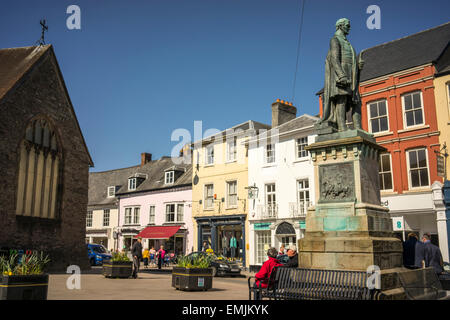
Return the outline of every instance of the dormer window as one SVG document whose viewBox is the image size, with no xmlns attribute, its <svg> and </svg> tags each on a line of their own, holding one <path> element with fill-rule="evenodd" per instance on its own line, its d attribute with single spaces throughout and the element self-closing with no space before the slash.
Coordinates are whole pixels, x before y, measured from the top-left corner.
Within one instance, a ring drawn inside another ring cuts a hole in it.
<svg viewBox="0 0 450 320">
<path fill-rule="evenodd" d="M 109 186 L 107 190 L 107 197 L 110 198 L 115 197 L 115 191 L 116 187 L 114 186 Z"/>
<path fill-rule="evenodd" d="M 136 188 L 137 182 L 137 178 L 129 178 L 128 181 L 128 190 L 135 190 Z"/>
<path fill-rule="evenodd" d="M 167 171 L 169 172 L 165 172 L 165 184 L 173 184 L 174 182 L 174 171 Z"/>
</svg>

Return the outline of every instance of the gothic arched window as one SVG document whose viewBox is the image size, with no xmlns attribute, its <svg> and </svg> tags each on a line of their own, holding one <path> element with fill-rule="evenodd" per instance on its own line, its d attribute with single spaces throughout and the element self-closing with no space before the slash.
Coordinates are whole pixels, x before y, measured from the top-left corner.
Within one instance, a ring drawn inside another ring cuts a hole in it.
<svg viewBox="0 0 450 320">
<path fill-rule="evenodd" d="M 20 155 L 16 209 L 16 214 L 26 216 L 54 219 L 58 216 L 59 185 L 61 180 L 62 152 L 55 132 L 49 123 L 43 119 L 39 118 L 31 121 L 26 130 L 24 138 L 20 145 Z"/>
</svg>

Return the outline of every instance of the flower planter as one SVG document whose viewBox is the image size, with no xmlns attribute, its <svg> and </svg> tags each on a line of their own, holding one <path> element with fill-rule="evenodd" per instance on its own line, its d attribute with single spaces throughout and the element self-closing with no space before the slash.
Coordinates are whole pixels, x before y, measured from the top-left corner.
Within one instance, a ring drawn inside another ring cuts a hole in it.
<svg viewBox="0 0 450 320">
<path fill-rule="evenodd" d="M 14 275 L 10 276 L 6 275 L 1 276 L 0 291 L 0 300 L 47 300 L 48 284 L 48 274 L 41 275 Z"/>
<path fill-rule="evenodd" d="M 132 261 L 113 261 L 107 260 L 109 261 L 104 261 L 103 266 L 102 265 L 103 270 L 102 272 L 105 277 L 110 278 L 128 278 L 132 275 L 132 271 L 133 265 Z"/>
<path fill-rule="evenodd" d="M 184 291 L 206 291 L 212 288 L 213 271 L 212 268 L 191 268 L 177 267 L 173 267 L 172 274 L 172 287 Z"/>
</svg>

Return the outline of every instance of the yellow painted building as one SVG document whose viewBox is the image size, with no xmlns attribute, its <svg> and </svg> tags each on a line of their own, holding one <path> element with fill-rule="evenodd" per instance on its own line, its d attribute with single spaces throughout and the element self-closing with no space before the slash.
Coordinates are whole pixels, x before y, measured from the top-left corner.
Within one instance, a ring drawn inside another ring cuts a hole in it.
<svg viewBox="0 0 450 320">
<path fill-rule="evenodd" d="M 434 80 L 434 87 L 436 107 L 438 126 L 439 132 L 440 130 L 439 142 L 442 148 L 445 143 L 449 149 L 450 147 L 450 70 L 445 73 L 437 74 Z M 449 179 L 450 173 L 449 163 L 449 159 L 447 159 L 447 179 Z"/>
<path fill-rule="evenodd" d="M 248 236 L 248 168 L 248 138 L 258 134 L 263 130 L 267 130 L 271 127 L 251 120 L 210 136 L 200 141 L 195 142 L 193 146 L 193 177 L 192 200 L 192 213 L 194 224 L 194 251 L 201 251 L 205 245 L 216 252 L 234 260 L 241 261 L 244 266 L 248 266 L 249 241 Z"/>
</svg>

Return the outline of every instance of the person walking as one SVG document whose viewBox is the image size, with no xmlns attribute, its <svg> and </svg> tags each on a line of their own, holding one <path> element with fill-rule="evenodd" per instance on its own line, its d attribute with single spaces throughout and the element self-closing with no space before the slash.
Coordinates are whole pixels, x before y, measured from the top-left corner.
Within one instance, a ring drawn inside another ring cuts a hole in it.
<svg viewBox="0 0 450 320">
<path fill-rule="evenodd" d="M 163 245 L 161 245 L 160 248 L 157 253 L 158 259 L 158 269 L 161 269 L 162 263 L 163 263 L 166 252 Z"/>
<path fill-rule="evenodd" d="M 146 270 L 148 267 L 149 257 L 150 255 L 149 250 L 150 249 L 146 248 L 143 253 L 143 257 L 144 267 Z"/>
<path fill-rule="evenodd" d="M 419 241 L 417 235 L 413 233 L 409 233 L 407 237 L 407 239 L 403 244 L 403 264 L 406 268 L 411 269 L 415 269 L 419 267 L 417 266 L 416 265 L 416 244 L 421 241 Z"/>
<path fill-rule="evenodd" d="M 133 244 L 131 252 L 133 257 L 133 270 L 132 277 L 137 280 L 140 265 L 140 261 L 142 258 L 142 238 L 138 237 L 137 241 Z"/>
<path fill-rule="evenodd" d="M 426 233 L 422 236 L 422 240 L 424 244 L 424 255 L 425 267 L 433 267 L 435 271 L 438 275 L 442 273 L 444 271 L 443 268 L 443 260 L 441 252 L 439 247 L 431 243 L 431 238 L 430 234 Z"/>
</svg>

